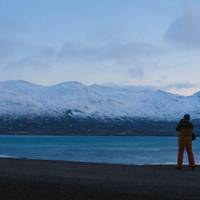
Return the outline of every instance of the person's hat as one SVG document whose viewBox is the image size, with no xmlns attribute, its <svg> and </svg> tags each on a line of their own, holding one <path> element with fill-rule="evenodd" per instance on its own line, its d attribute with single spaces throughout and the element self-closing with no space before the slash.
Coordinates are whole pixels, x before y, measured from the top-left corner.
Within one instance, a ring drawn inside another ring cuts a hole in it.
<svg viewBox="0 0 200 200">
<path fill-rule="evenodd" d="M 189 118 L 191 118 L 189 114 L 185 114 L 184 117 L 184 119 L 189 120 L 191 119 Z"/>
</svg>

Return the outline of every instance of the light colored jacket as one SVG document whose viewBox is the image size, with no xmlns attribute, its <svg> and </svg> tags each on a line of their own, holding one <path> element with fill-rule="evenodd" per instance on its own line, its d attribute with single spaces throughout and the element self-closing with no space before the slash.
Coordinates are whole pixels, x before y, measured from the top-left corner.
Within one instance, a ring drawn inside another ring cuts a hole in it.
<svg viewBox="0 0 200 200">
<path fill-rule="evenodd" d="M 194 127 L 192 123 L 190 121 L 184 119 L 180 120 L 180 121 L 177 126 L 176 129 L 179 133 L 179 144 L 185 145 L 190 144 L 192 144 L 193 131 L 193 127 Z"/>
<path fill-rule="evenodd" d="M 181 129 L 179 133 L 179 143 L 183 145 L 192 144 L 193 130 L 191 129 Z"/>
</svg>

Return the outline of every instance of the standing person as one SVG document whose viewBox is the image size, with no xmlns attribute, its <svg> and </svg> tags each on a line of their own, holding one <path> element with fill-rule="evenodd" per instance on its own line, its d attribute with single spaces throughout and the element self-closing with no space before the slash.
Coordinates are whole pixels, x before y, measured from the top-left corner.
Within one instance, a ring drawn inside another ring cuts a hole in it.
<svg viewBox="0 0 200 200">
<path fill-rule="evenodd" d="M 183 161 L 183 156 L 185 147 L 186 149 L 190 168 L 193 170 L 195 169 L 195 163 L 193 154 L 192 149 L 193 132 L 194 125 L 190 122 L 190 116 L 189 114 L 185 114 L 183 118 L 184 119 L 181 119 L 176 128 L 176 132 L 177 130 L 179 133 L 179 145 L 178 154 L 177 165 L 177 169 L 180 170 L 182 169 Z"/>
</svg>

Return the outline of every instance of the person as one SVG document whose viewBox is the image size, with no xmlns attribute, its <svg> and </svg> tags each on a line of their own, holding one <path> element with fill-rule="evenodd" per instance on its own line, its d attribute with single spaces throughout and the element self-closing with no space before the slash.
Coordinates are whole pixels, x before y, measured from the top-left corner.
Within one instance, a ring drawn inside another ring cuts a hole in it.
<svg viewBox="0 0 200 200">
<path fill-rule="evenodd" d="M 176 128 L 176 132 L 177 130 L 179 133 L 179 140 L 177 164 L 177 169 L 180 170 L 182 169 L 183 161 L 183 156 L 185 147 L 187 152 L 189 164 L 190 169 L 194 170 L 195 168 L 195 162 L 193 153 L 192 148 L 192 144 L 193 132 L 194 126 L 190 120 L 190 118 L 191 118 L 189 114 L 185 114 L 183 118 L 184 119 L 181 119 Z"/>
</svg>

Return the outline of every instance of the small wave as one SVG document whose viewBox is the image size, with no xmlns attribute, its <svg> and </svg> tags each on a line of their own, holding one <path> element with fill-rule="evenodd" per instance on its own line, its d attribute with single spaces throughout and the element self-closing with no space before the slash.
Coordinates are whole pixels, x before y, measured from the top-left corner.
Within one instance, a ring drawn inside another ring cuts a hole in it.
<svg viewBox="0 0 200 200">
<path fill-rule="evenodd" d="M 12 156 L 8 155 L 0 154 L 0 158 L 18 158 L 16 156 Z"/>
</svg>

